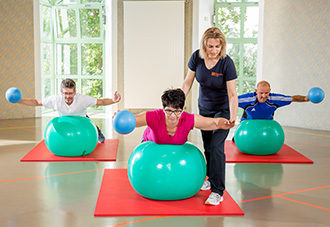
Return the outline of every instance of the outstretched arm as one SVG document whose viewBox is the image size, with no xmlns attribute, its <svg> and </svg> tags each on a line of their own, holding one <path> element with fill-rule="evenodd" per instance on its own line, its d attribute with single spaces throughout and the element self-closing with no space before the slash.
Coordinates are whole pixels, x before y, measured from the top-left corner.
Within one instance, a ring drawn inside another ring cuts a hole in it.
<svg viewBox="0 0 330 227">
<path fill-rule="evenodd" d="M 194 114 L 194 127 L 195 127 L 202 130 L 208 130 L 210 131 L 218 129 L 229 129 L 235 126 L 235 122 L 231 122 L 228 120 L 224 118 L 214 118 L 204 117 L 200 115 L 196 114 Z"/>
<path fill-rule="evenodd" d="M 145 126 L 147 125 L 146 116 L 146 112 L 145 112 L 138 114 L 134 114 L 134 115 L 136 119 L 136 127 L 140 127 Z"/>
<path fill-rule="evenodd" d="M 97 99 L 97 101 L 96 105 L 99 106 L 104 106 L 113 104 L 118 102 L 122 99 L 121 98 L 120 94 L 116 91 L 114 94 L 114 97 L 111 99 L 107 98 L 103 99 Z"/>
<path fill-rule="evenodd" d="M 17 103 L 22 104 L 28 106 L 42 106 L 42 104 L 41 100 L 33 99 L 23 99 L 23 98 Z"/>
<path fill-rule="evenodd" d="M 187 96 L 192 86 L 195 76 L 195 72 L 191 70 L 188 67 L 188 71 L 185 79 L 182 85 L 182 89 L 185 94 L 185 96 Z"/>
<path fill-rule="evenodd" d="M 309 96 L 295 95 L 293 96 L 292 97 L 292 102 L 306 102 L 310 101 L 308 97 Z"/>
</svg>

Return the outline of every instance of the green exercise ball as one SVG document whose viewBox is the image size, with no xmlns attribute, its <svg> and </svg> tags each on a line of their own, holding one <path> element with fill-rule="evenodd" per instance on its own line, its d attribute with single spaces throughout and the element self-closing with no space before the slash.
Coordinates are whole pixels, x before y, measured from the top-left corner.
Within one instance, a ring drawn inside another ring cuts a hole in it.
<svg viewBox="0 0 330 227">
<path fill-rule="evenodd" d="M 150 141 L 147 141 L 137 146 L 132 153 L 128 162 L 128 176 L 130 184 L 137 193 L 146 198 L 157 200 L 179 200 L 188 198 L 194 196 L 200 189 L 206 177 L 206 164 L 204 156 L 196 146 L 188 142 L 182 145 L 168 145 L 164 144 L 160 145 Z"/>
<path fill-rule="evenodd" d="M 61 117 L 57 117 L 51 120 L 47 126 L 45 132 L 45 143 L 48 149 L 54 154 L 58 156 L 72 157 L 79 156 L 83 156 L 91 153 L 95 148 L 97 144 L 98 134 L 95 124 L 87 117 L 75 116 L 63 116 Z"/>
<path fill-rule="evenodd" d="M 277 153 L 282 147 L 284 143 L 284 132 L 280 124 L 274 120 L 268 120 L 254 119 L 252 120 L 245 120 L 241 122 L 237 129 L 235 133 L 235 143 L 238 149 L 243 153 L 253 155 L 269 155 Z"/>
</svg>

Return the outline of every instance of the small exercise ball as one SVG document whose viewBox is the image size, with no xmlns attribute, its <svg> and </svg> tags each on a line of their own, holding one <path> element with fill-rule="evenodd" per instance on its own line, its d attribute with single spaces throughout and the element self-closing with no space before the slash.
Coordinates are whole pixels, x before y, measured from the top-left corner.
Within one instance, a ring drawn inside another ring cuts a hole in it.
<svg viewBox="0 0 330 227">
<path fill-rule="evenodd" d="M 238 149 L 243 153 L 253 155 L 269 155 L 277 153 L 282 147 L 284 143 L 284 132 L 280 124 L 274 120 L 268 120 L 254 119 L 252 120 L 245 120 L 241 122 L 237 129 L 235 133 L 235 143 Z"/>
<path fill-rule="evenodd" d="M 127 110 L 123 110 L 116 113 L 113 119 L 113 126 L 114 130 L 120 134 L 127 134 L 133 131 L 136 125 L 136 119 L 134 115 L 134 114 Z"/>
<path fill-rule="evenodd" d="M 16 103 L 20 101 L 22 97 L 22 93 L 21 92 L 18 88 L 14 87 L 10 87 L 12 88 L 9 88 L 6 92 L 5 96 L 8 101 L 12 103 Z"/>
<path fill-rule="evenodd" d="M 146 198 L 157 200 L 179 200 L 188 198 L 194 196 L 200 189 L 206 177 L 206 164 L 204 156 L 196 146 L 188 142 L 182 145 L 169 145 L 157 144 L 150 141 L 142 143 L 135 148 L 130 157 L 128 163 L 128 176 L 130 184 L 137 193 Z"/>
<path fill-rule="evenodd" d="M 79 156 L 83 156 L 91 153 L 95 148 L 97 144 L 98 134 L 97 129 L 95 125 L 90 119 L 86 117 L 76 116 L 63 116 L 61 117 L 57 117 L 51 120 L 47 126 L 45 130 L 45 143 L 48 149 L 54 154 L 58 156 L 72 157 Z"/>
<path fill-rule="evenodd" d="M 325 94 L 323 90 L 321 88 L 317 87 L 315 87 L 311 88 L 308 92 L 308 94 L 309 100 L 313 103 L 318 103 L 322 102 L 325 96 Z"/>
</svg>

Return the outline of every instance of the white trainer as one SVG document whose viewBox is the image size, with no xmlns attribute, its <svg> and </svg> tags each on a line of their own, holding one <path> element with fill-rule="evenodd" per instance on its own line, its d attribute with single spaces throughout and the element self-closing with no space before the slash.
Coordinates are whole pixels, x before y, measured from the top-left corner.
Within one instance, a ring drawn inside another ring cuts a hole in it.
<svg viewBox="0 0 330 227">
<path fill-rule="evenodd" d="M 220 196 L 218 193 L 212 192 L 208 198 L 205 202 L 206 205 L 219 205 L 223 200 L 223 196 Z"/>
<path fill-rule="evenodd" d="M 204 180 L 203 186 L 202 184 L 201 190 L 203 190 L 203 191 L 211 189 L 211 186 L 210 181 L 206 180 L 205 182 Z"/>
</svg>

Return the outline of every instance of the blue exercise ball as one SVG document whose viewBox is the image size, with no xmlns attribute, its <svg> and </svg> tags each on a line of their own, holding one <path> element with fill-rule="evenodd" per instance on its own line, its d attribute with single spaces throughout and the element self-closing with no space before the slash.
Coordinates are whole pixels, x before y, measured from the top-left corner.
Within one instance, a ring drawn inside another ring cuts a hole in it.
<svg viewBox="0 0 330 227">
<path fill-rule="evenodd" d="M 282 147 L 284 143 L 285 138 L 283 129 L 279 123 L 274 120 L 254 119 L 252 120 L 245 120 L 241 122 L 236 131 L 234 136 L 236 145 L 239 150 L 243 153 L 253 155 L 269 155 L 277 153 Z"/>
<path fill-rule="evenodd" d="M 325 94 L 323 90 L 321 88 L 317 87 L 315 87 L 311 88 L 308 92 L 308 94 L 309 100 L 313 103 L 318 103 L 322 102 L 325 96 Z"/>
<path fill-rule="evenodd" d="M 10 87 L 12 88 L 9 88 L 6 92 L 5 96 L 8 101 L 12 103 L 16 103 L 20 101 L 22 97 L 22 93 L 21 92 L 18 88 L 14 87 Z"/>
<path fill-rule="evenodd" d="M 94 150 L 97 144 L 98 138 L 98 134 L 97 129 L 95 125 L 90 119 L 86 117 L 76 116 L 64 116 L 60 117 L 57 117 L 51 120 L 47 126 L 45 132 L 45 143 L 48 149 L 54 154 L 58 156 L 72 157 L 88 155 Z"/>
<path fill-rule="evenodd" d="M 206 177 L 206 164 L 205 159 L 201 151 L 194 145 L 188 142 L 182 145 L 177 145 L 157 144 L 151 141 L 147 141 L 142 143 L 136 147 L 129 158 L 127 171 L 130 184 L 137 193 L 146 198 L 157 200 L 182 200 L 193 196 L 198 193 Z"/>
<path fill-rule="evenodd" d="M 127 110 L 123 110 L 116 113 L 113 119 L 113 127 L 116 132 L 120 134 L 127 134 L 133 131 L 136 125 L 136 119 L 134 115 L 134 114 Z"/>
</svg>

